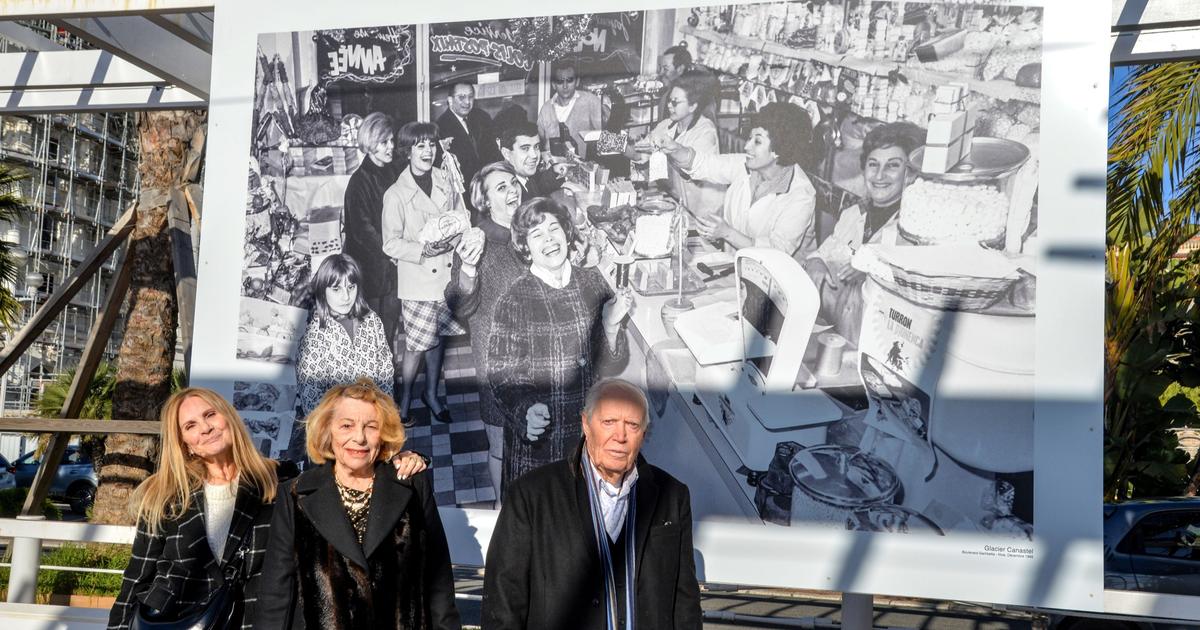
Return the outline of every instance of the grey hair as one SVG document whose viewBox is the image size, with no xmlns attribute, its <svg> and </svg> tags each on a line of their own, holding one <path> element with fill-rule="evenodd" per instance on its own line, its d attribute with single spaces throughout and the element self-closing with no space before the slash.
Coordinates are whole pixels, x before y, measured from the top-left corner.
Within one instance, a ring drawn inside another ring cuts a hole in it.
<svg viewBox="0 0 1200 630">
<path fill-rule="evenodd" d="M 643 418 L 646 425 L 650 425 L 649 403 L 648 399 L 642 388 L 624 379 L 613 377 L 609 377 L 596 382 L 588 391 L 582 413 L 590 421 L 595 409 L 609 391 L 618 390 L 639 403 L 643 411 Z"/>
</svg>

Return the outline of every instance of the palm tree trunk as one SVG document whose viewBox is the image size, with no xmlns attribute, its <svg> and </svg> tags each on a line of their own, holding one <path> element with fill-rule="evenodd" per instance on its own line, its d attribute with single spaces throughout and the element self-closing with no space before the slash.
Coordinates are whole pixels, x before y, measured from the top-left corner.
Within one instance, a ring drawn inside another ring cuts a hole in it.
<svg viewBox="0 0 1200 630">
<path fill-rule="evenodd" d="M 169 395 L 176 341 L 177 310 L 168 221 L 169 192 L 195 179 L 199 155 L 203 150 L 206 113 L 202 111 L 150 112 L 139 116 L 139 129 L 141 192 L 136 226 L 131 236 L 129 254 L 133 267 L 125 332 L 118 354 L 113 416 L 122 419 L 155 419 L 162 404 Z M 98 523 L 127 524 L 133 522 L 128 508 L 131 492 L 153 471 L 157 458 L 157 439 L 151 436 L 109 435 L 99 472 L 100 482 L 91 520 Z"/>
</svg>

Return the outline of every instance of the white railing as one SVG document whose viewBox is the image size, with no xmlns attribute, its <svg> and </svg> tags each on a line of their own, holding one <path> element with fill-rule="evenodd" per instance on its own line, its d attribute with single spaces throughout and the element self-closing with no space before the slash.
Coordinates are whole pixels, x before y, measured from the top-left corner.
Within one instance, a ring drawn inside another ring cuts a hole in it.
<svg viewBox="0 0 1200 630">
<path fill-rule="evenodd" d="M 12 553 L 7 603 L 0 603 L 0 614 L 4 630 L 94 630 L 106 627 L 108 610 L 34 604 L 38 570 L 43 569 L 68 569 L 40 564 L 43 540 L 82 543 L 132 544 L 136 531 L 132 526 L 100 525 L 77 522 L 45 521 L 41 516 L 0 519 L 0 538 L 12 538 Z M 489 510 L 472 510 L 440 508 L 440 512 L 455 564 L 482 566 L 495 521 L 496 512 Z M 478 595 L 458 594 L 459 599 L 478 599 Z"/>
<path fill-rule="evenodd" d="M 0 619 L 4 620 L 4 630 L 90 630 L 106 626 L 108 610 L 33 604 L 38 570 L 55 568 L 40 564 L 42 540 L 84 543 L 132 544 L 135 534 L 134 527 L 43 520 L 39 517 L 19 517 L 15 519 L 0 519 L 0 538 L 11 538 L 13 550 L 7 603 L 0 603 Z M 1041 610 L 1039 612 L 1124 619 L 1200 622 L 1200 597 L 1107 589 L 1104 593 L 1104 614 Z M 497 515 L 496 511 L 452 508 L 439 508 L 454 564 L 482 567 Z M 698 536 L 698 553 L 712 561 L 731 551 L 711 542 L 721 537 Z M 697 524 L 698 531 L 709 528 L 712 524 L 702 522 Z M 708 575 L 707 579 L 717 581 L 719 576 Z M 461 598 L 473 599 L 478 597 L 459 594 Z"/>
<path fill-rule="evenodd" d="M 12 554 L 8 587 L 7 602 L 32 604 L 35 600 L 38 573 L 41 568 L 42 540 L 53 540 L 98 543 L 132 544 L 136 529 L 129 526 L 103 525 L 74 522 L 45 521 L 43 516 L 19 516 L 14 519 L 0 519 L 0 537 L 12 538 Z"/>
</svg>

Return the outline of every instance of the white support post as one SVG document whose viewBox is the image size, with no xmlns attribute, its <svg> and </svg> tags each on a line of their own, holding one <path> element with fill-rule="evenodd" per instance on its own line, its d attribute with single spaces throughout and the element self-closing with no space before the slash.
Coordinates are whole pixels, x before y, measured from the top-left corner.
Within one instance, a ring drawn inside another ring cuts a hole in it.
<svg viewBox="0 0 1200 630">
<path fill-rule="evenodd" d="M 7 597 L 7 603 L 34 603 L 42 548 L 42 539 L 23 536 L 14 536 L 12 540 L 12 553 L 10 574 Z M 43 515 L 31 515 L 29 516 L 16 516 L 19 521 L 40 521 L 45 519 Z"/>
<path fill-rule="evenodd" d="M 841 630 L 872 630 L 874 626 L 873 607 L 873 594 L 848 593 L 842 592 Z"/>
</svg>

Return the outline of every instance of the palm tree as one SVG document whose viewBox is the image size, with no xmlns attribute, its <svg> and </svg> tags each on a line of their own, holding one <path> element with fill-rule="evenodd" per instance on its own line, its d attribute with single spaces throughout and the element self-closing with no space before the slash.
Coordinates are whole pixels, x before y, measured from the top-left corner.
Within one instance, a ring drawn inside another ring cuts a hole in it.
<svg viewBox="0 0 1200 630">
<path fill-rule="evenodd" d="M 14 255 L 19 245 L 11 244 L 0 239 L 0 328 L 10 330 L 22 320 L 23 308 L 10 289 L 16 283 L 24 262 Z M 0 221 L 14 226 L 28 207 L 26 200 L 20 195 L 19 182 L 29 177 L 28 172 L 0 162 Z"/>
<path fill-rule="evenodd" d="M 1200 376 L 1191 357 L 1196 331 L 1200 328 L 1193 275 L 1194 261 L 1181 263 L 1172 259 L 1181 244 L 1197 232 L 1197 212 L 1200 207 L 1200 169 L 1194 169 L 1200 148 L 1200 62 L 1181 62 L 1142 66 L 1132 70 L 1122 84 L 1122 92 L 1110 109 L 1109 164 L 1107 178 L 1108 205 L 1106 270 L 1107 290 L 1105 345 L 1105 493 L 1110 500 L 1178 488 L 1181 492 L 1190 475 L 1193 493 L 1200 476 L 1195 462 L 1189 472 L 1169 428 L 1198 420 L 1196 406 L 1177 390 L 1179 385 L 1200 386 Z"/>
<path fill-rule="evenodd" d="M 113 419 L 113 402 L 116 385 L 117 370 L 113 364 L 103 360 L 98 365 L 88 386 L 80 416 L 89 419 Z M 35 403 L 35 410 L 40 417 L 57 418 L 61 412 L 76 373 L 74 366 L 58 376 L 55 380 L 44 386 Z M 81 446 L 91 461 L 99 463 L 104 452 L 104 435 L 84 435 L 79 437 Z M 182 388 L 186 377 L 182 371 L 174 370 L 171 380 L 171 392 Z M 38 452 L 43 451 L 49 440 L 49 434 L 40 434 Z"/>
<path fill-rule="evenodd" d="M 90 419 L 112 419 L 113 395 L 116 383 L 114 366 L 108 362 L 102 361 L 98 365 L 86 392 L 83 406 L 79 417 Z M 76 368 L 72 368 L 58 376 L 55 380 L 45 386 L 36 401 L 35 406 L 39 416 L 50 418 L 58 418 L 76 372 Z"/>
<path fill-rule="evenodd" d="M 170 192 L 195 181 L 203 149 L 206 111 L 166 111 L 140 114 L 138 124 L 141 190 L 136 226 L 130 238 L 129 255 L 133 267 L 130 290 L 130 306 L 117 362 L 116 384 L 113 397 L 113 414 L 118 418 L 153 420 L 170 393 L 177 324 L 176 299 L 168 221 Z M 131 521 L 127 508 L 132 490 L 153 471 L 157 453 L 157 438 L 150 436 L 112 434 L 105 439 L 105 453 L 100 468 L 100 484 L 93 512 L 93 522 L 127 524 Z"/>
</svg>

